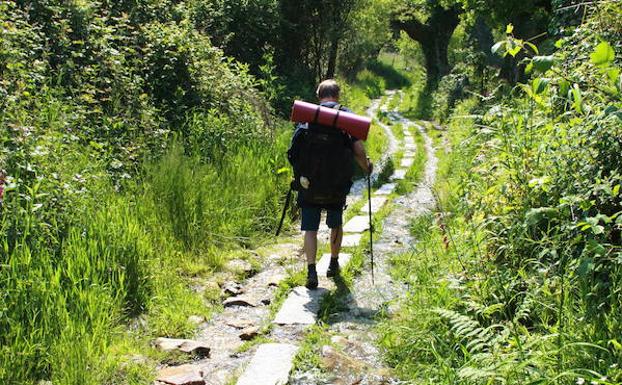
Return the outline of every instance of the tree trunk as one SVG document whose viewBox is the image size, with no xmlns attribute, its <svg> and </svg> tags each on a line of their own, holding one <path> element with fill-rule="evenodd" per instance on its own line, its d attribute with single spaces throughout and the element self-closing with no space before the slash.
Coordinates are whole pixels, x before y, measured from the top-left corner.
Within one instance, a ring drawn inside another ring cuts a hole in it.
<svg viewBox="0 0 622 385">
<path fill-rule="evenodd" d="M 436 85 L 444 75 L 449 74 L 450 68 L 448 58 L 448 49 L 449 39 L 444 36 L 434 35 L 430 35 L 430 38 L 421 42 L 421 47 L 424 54 L 427 73 L 427 83 L 430 85 Z"/>
<path fill-rule="evenodd" d="M 325 79 L 331 79 L 335 77 L 336 68 L 338 51 L 339 43 L 339 38 L 333 38 L 331 44 L 328 61 L 326 74 Z"/>
<path fill-rule="evenodd" d="M 459 16 L 462 11 L 460 7 L 454 7 L 447 9 L 437 8 L 432 11 L 427 24 L 423 24 L 414 18 L 406 21 L 392 21 L 393 27 L 403 30 L 414 40 L 420 43 L 425 59 L 425 64 L 427 72 L 427 84 L 430 89 L 435 89 L 441 78 L 449 73 L 450 69 L 448 57 L 448 46 L 451 38 L 455 30 L 459 23 Z"/>
</svg>

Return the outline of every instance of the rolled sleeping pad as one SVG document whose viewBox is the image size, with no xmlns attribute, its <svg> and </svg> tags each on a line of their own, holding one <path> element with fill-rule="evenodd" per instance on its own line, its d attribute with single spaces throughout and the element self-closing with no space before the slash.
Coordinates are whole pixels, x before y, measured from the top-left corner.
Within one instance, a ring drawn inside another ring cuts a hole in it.
<svg viewBox="0 0 622 385">
<path fill-rule="evenodd" d="M 290 120 L 294 122 L 305 122 L 336 127 L 346 132 L 357 139 L 366 140 L 371 126 L 371 118 L 331 108 L 321 106 L 311 103 L 300 101 L 295 101 L 292 110 Z"/>
</svg>

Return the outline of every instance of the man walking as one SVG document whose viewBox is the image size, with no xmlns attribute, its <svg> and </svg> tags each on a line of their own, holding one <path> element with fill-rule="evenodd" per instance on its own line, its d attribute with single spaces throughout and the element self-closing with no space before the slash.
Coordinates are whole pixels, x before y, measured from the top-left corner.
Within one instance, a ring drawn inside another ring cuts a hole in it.
<svg viewBox="0 0 622 385">
<path fill-rule="evenodd" d="M 295 170 L 295 182 L 298 192 L 298 203 L 301 208 L 301 229 L 304 233 L 304 251 L 308 266 L 306 288 L 317 289 L 318 279 L 316 268 L 317 237 L 322 209 L 327 211 L 326 222 L 331 231 L 330 243 L 331 257 L 327 277 L 333 277 L 339 274 L 339 263 L 338 259 L 343 236 L 343 211 L 345 207 L 346 198 L 352 184 L 353 160 L 357 162 L 363 171 L 370 175 L 373 165 L 367 157 L 362 141 L 336 128 L 307 123 L 298 125 L 293 138 L 289 156 Z M 328 79 L 319 85 L 316 93 L 321 106 L 351 112 L 339 105 L 340 89 L 336 81 Z M 327 187 L 330 191 L 326 192 Z"/>
</svg>

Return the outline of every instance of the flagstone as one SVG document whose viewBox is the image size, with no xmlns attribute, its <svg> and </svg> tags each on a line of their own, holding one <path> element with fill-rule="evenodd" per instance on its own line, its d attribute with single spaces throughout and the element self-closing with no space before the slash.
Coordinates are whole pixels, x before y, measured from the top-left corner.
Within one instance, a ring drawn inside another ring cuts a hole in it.
<svg viewBox="0 0 622 385">
<path fill-rule="evenodd" d="M 354 217 L 347 222 L 342 230 L 346 233 L 361 233 L 369 229 L 369 217 L 360 215 Z"/>
<path fill-rule="evenodd" d="M 406 169 L 397 169 L 399 170 L 395 170 L 394 173 L 391 177 L 392 180 L 401 180 L 405 179 L 407 171 Z"/>
<path fill-rule="evenodd" d="M 362 238 L 362 234 L 347 234 L 343 236 L 342 243 L 342 247 L 357 247 L 360 243 Z"/>
<path fill-rule="evenodd" d="M 182 366 L 164 368 L 159 371 L 157 377 L 157 381 L 171 385 L 205 385 L 205 383 L 202 370 L 196 365 L 180 365 Z"/>
<path fill-rule="evenodd" d="M 154 343 L 157 348 L 163 351 L 170 351 L 177 350 L 189 354 L 193 354 L 197 356 L 205 357 L 209 357 L 211 348 L 200 342 L 191 340 L 183 339 L 161 338 L 157 338 Z"/>
<path fill-rule="evenodd" d="M 396 184 L 394 183 L 389 183 L 381 186 L 375 193 L 375 195 L 389 195 L 393 192 L 396 187 Z"/>
<path fill-rule="evenodd" d="M 371 200 L 371 205 L 372 207 L 371 212 L 373 213 L 377 213 L 384 205 L 387 201 L 387 197 L 372 197 Z M 369 213 L 369 201 L 368 203 L 364 205 L 361 211 L 364 213 Z"/>
<path fill-rule="evenodd" d="M 412 166 L 414 162 L 414 158 L 409 158 L 411 157 L 406 158 L 406 157 L 402 159 L 401 163 L 401 167 L 409 168 L 412 167 Z"/>
<path fill-rule="evenodd" d="M 283 385 L 288 382 L 289 374 L 292 368 L 294 358 L 298 350 L 297 346 L 289 344 L 280 344 L 272 343 L 270 344 L 264 344 L 259 347 L 248 366 L 236 383 L 238 385 Z"/>
<path fill-rule="evenodd" d="M 326 289 L 321 287 L 315 290 L 311 290 L 301 286 L 293 289 L 283 304 L 276 316 L 273 322 L 279 325 L 293 325 L 298 324 L 307 325 L 311 325 L 316 323 L 321 297 L 327 293 Z"/>
<path fill-rule="evenodd" d="M 255 299 L 248 296 L 241 295 L 239 296 L 227 298 L 223 303 L 224 308 L 225 307 L 240 306 L 249 307 L 256 307 L 259 305 L 259 301 Z"/>
</svg>

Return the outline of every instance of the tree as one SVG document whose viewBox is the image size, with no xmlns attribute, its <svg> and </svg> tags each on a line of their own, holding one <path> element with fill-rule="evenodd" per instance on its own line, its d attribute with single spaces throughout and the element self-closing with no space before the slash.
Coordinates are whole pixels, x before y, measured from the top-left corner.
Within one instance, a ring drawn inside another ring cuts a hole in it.
<svg viewBox="0 0 622 385">
<path fill-rule="evenodd" d="M 285 72 L 304 74 L 310 74 L 314 81 L 335 76 L 342 38 L 350 28 L 350 17 L 360 0 L 307 0 L 303 1 L 293 0 L 280 0 L 279 10 L 281 23 L 280 30 L 280 42 L 278 52 L 278 61 Z"/>
<path fill-rule="evenodd" d="M 391 40 L 390 19 L 393 4 L 392 0 L 358 0 L 357 3 L 348 20 L 349 25 L 343 36 L 342 41 L 347 41 L 347 44 L 341 44 L 339 51 L 339 61 L 338 68 L 340 73 L 351 78 L 371 59 L 377 58 L 382 48 Z"/>
<path fill-rule="evenodd" d="M 397 7 L 392 23 L 394 29 L 405 31 L 411 39 L 418 41 L 424 54 L 427 76 L 427 83 L 429 87 L 434 88 L 440 79 L 451 71 L 448 58 L 448 45 L 453 34 L 460 21 L 460 15 L 464 12 L 461 4 L 454 2 L 447 4 L 432 0 L 410 0 Z"/>
<path fill-rule="evenodd" d="M 503 31 L 508 24 L 513 24 L 513 35 L 518 38 L 529 41 L 537 45 L 547 38 L 553 10 L 553 2 L 558 3 L 568 0 L 461 0 L 465 9 L 483 21 L 491 28 Z M 521 52 L 516 57 L 506 56 L 501 65 L 500 76 L 511 83 L 519 81 L 524 74 L 519 63 L 524 59 Z"/>
</svg>

